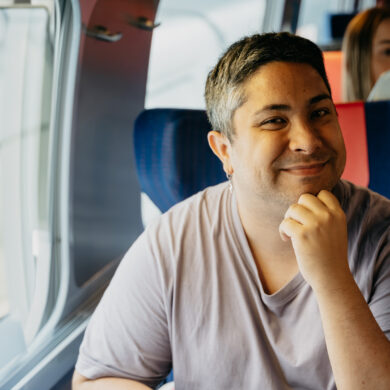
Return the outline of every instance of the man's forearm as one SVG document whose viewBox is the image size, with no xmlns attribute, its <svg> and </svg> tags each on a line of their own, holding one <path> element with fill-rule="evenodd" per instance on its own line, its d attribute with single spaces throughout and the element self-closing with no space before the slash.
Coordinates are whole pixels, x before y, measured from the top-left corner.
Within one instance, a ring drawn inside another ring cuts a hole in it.
<svg viewBox="0 0 390 390">
<path fill-rule="evenodd" d="M 74 374 L 72 382 L 72 390 L 108 390 L 106 389 L 115 390 L 150 390 L 151 388 L 141 383 L 132 380 L 121 378 L 115 378 L 109 377 L 101 378 L 94 380 L 89 380 L 80 374 L 76 371 Z"/>
<path fill-rule="evenodd" d="M 348 262 L 348 239 L 347 220 L 338 200 L 331 192 L 322 189 L 317 196 L 306 194 L 301 195 L 297 203 L 289 207 L 279 228 L 283 240 L 291 240 L 300 271 L 315 293 L 320 310 L 327 348 L 337 387 L 340 390 L 356 390 L 365 389 L 386 390 L 390 389 L 390 343 L 378 325 L 353 278 Z"/>
<path fill-rule="evenodd" d="M 352 275 L 343 275 L 339 280 L 335 280 L 329 285 L 314 289 L 319 306 L 329 356 L 337 387 L 340 390 L 347 390 L 372 389 L 381 390 L 390 389 L 390 343 L 378 325 L 353 278 Z"/>
</svg>

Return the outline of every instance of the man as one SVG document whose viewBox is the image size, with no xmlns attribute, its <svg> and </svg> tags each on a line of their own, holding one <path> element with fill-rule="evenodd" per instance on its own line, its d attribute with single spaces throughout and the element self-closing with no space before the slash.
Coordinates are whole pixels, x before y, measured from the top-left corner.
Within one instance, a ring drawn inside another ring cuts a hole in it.
<svg viewBox="0 0 390 390">
<path fill-rule="evenodd" d="M 175 389 L 267 389 L 390 389 L 390 263 L 390 201 L 370 191 L 339 180 L 345 164 L 345 149 L 323 64 L 321 51 L 311 41 L 285 33 L 272 33 L 244 38 L 230 47 L 209 75 L 206 86 L 207 111 L 214 130 L 208 134 L 209 145 L 221 161 L 230 181 L 208 189 L 175 206 L 145 231 L 127 253 L 95 313 L 88 328 L 82 345 L 74 379 L 74 389 L 145 389 L 156 386 L 174 366 Z"/>
</svg>

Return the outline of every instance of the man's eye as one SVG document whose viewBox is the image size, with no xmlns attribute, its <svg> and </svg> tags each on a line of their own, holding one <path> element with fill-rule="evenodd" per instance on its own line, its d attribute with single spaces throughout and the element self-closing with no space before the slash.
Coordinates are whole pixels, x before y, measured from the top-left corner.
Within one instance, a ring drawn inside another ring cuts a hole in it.
<svg viewBox="0 0 390 390">
<path fill-rule="evenodd" d="M 390 48 L 388 48 L 384 50 L 384 54 L 387 56 L 390 56 Z"/>
<path fill-rule="evenodd" d="M 261 126 L 266 125 L 280 125 L 285 123 L 285 120 L 283 118 L 277 117 L 278 118 L 274 118 L 268 119 L 264 121 L 260 124 Z"/>
<path fill-rule="evenodd" d="M 329 115 L 329 110 L 327 109 L 318 109 L 320 110 L 315 110 L 311 115 L 313 119 L 320 118 L 321 118 L 327 115 L 328 113 Z"/>
</svg>

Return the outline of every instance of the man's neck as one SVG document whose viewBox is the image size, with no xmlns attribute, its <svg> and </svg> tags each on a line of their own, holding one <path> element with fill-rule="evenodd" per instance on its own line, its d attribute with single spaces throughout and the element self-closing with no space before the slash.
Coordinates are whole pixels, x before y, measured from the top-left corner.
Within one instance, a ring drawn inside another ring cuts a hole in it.
<svg viewBox="0 0 390 390">
<path fill-rule="evenodd" d="M 244 207 L 243 208 L 238 205 L 238 209 L 241 220 L 246 236 L 251 247 L 256 248 L 257 252 L 273 254 L 276 257 L 284 256 L 286 253 L 290 254 L 292 248 L 291 243 L 282 240 L 279 231 L 279 226 L 283 219 L 284 214 L 270 215 L 269 210 L 263 210 L 263 213 L 259 210 L 249 210 Z"/>
<path fill-rule="evenodd" d="M 292 279 L 298 271 L 298 268 L 291 242 L 282 240 L 279 231 L 279 226 L 288 207 L 273 208 L 269 204 L 261 206 L 257 202 L 256 206 L 240 203 L 238 198 L 238 210 L 243 227 L 256 264 L 257 269 L 265 291 L 271 294 L 277 291 Z"/>
</svg>

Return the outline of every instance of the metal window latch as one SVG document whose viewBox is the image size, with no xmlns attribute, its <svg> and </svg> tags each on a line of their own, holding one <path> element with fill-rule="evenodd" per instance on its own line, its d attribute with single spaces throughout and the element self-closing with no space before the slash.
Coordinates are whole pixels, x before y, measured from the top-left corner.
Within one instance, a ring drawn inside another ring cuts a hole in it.
<svg viewBox="0 0 390 390">
<path fill-rule="evenodd" d="M 119 41 L 122 37 L 123 35 L 121 32 L 113 33 L 109 31 L 106 27 L 101 25 L 97 25 L 91 28 L 87 28 L 87 27 L 83 25 L 83 29 L 87 36 L 95 39 L 104 41 L 109 42 L 115 42 Z"/>
<path fill-rule="evenodd" d="M 150 19 L 146 17 L 142 16 L 136 18 L 130 15 L 124 15 L 124 17 L 127 23 L 134 27 L 145 30 L 151 31 L 160 25 L 160 23 L 155 23 Z"/>
</svg>

